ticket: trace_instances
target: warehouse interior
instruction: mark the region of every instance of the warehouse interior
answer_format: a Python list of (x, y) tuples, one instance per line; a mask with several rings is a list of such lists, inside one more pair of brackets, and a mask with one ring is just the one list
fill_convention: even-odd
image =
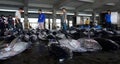
[[(114, 0), (116, 1), (112, 0), (106, 1), (97, 0), (99, 1), (95, 0), (62, 0), (64, 1), (60, 0), (61, 1), (57, 0), (35, 0), (37, 1), (32, 0), (28, 1), (28, 0), (27, 1), (21, 0), (13, 1), (15, 0), (1, 0), (0, 5), (1, 5), (0, 8), (1, 9), (0, 12), (1, 10), (0, 14), (4, 14), (5, 12), (5, 16), (12, 15), (14, 16), (15, 11), (20, 7), (26, 7), (24, 6), (25, 4), (28, 9), (25, 10), (28, 10), (28, 18), (36, 18), (36, 20), (32, 21), (33, 20), (28, 19), (31, 23), (34, 28), (36, 27), (34, 26), (37, 22), (37, 19), (38, 15), (37, 12), (39, 8), (42, 8), (44, 12), (46, 15), (46, 28), (48, 28), (48, 27), (52, 29), (52, 25), (51, 27), (47, 26), (49, 18), (51, 21), (51, 25), (52, 23), (52, 18), (53, 20), (54, 18), (53, 22), (55, 22), (54, 20), (58, 20), (57, 21), (55, 21), (59, 23), (56, 25), (60, 26), (59, 22), (60, 20), (61, 8), (65, 7), (67, 10), (67, 12), (69, 16), (68, 18), (71, 24), (69, 25), (72, 26), (73, 19), (72, 18), (72, 17), (77, 16), (78, 18), (77, 17), (78, 21), (77, 20), (76, 24), (80, 24), (80, 20), (82, 22), (84, 22), (87, 17), (90, 18), (91, 21), (93, 21), (95, 20), (92, 18), (94, 14), (96, 18), (97, 16), (97, 21), (102, 22), (99, 18), (100, 13), (102, 13), (107, 12), (105, 11), (109, 9), (113, 12), (117, 12), (118, 18), (117, 16), (118, 20), (117, 21), (113, 21), (113, 23), (118, 25), (118, 27), (120, 23), (118, 22), (119, 20), (119, 0)], [(22, 16), (24, 19), (24, 12)], [(56, 12), (56, 14), (53, 13)], [(65, 4), (68, 3), (70, 4)]]
[[(20, 30), (16, 28), (8, 29), (6, 28), (3, 32), (1, 28), (0, 31), (0, 64), (81, 64), (120, 64), (120, 54), (119, 56), (120, 50), (120, 3), (119, 5), (120, 0), (0, 0), (0, 16), (4, 15), (6, 18), (10, 16), (12, 16), (14, 22), (15, 24), (16, 16), (16, 11), (20, 10), (19, 9), (19, 8), (23, 8), (23, 12), (21, 14), (21, 18), (20, 18), (23, 28), (24, 29)], [(44, 27), (46, 29), (39, 29), (39, 15), (38, 10), (42, 8), (42, 12), (45, 14)], [(106, 20), (105, 16), (107, 13), (109, 9), (111, 12), (111, 25), (113, 27), (107, 30), (106, 25)], [(66, 24), (67, 28), (66, 30), (63, 29), (64, 25), (62, 23), (61, 17), (63, 13), (61, 9), (65, 8), (67, 12)], [(89, 23), (94, 23), (89, 25), (87, 28), (85, 24), (87, 19), (89, 20)], [(57, 41), (57, 44), (53, 43)], [(97, 24), (97, 28), (96, 29), (96, 23)], [(95, 26), (91, 27), (93, 25), (95, 25)]]

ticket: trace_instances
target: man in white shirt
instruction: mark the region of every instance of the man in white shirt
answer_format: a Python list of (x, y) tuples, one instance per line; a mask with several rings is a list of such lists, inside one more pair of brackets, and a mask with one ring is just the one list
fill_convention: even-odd
[(22, 31), (23, 27), (21, 21), (21, 13), (23, 12), (23, 8), (19, 8), (17, 12), (16, 10), (15, 17), (15, 26), (18, 30), (21, 29)]

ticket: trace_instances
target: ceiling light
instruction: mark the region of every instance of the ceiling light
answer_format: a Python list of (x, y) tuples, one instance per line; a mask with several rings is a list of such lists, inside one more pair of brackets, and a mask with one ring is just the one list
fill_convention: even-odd
[(115, 6), (115, 3), (108, 3), (105, 5), (111, 6)]
[(92, 3), (96, 0), (78, 0), (84, 2), (88, 2)]
[(77, 14), (80, 16), (92, 16), (92, 14)]

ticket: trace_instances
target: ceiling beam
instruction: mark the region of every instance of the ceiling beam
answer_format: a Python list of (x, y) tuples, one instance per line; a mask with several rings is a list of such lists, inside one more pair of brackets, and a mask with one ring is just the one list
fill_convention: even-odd
[(112, 3), (116, 4), (112, 6), (113, 5), (109, 6), (111, 5), (104, 5), (98, 8), (95, 8), (96, 11), (99, 12), (105, 11), (109, 9), (109, 10), (114, 11), (120, 10), (118, 9), (120, 8), (119, 5), (120, 7), (119, 3), (120, 1), (118, 0), (117, 0)]
[(44, 8), (52, 8), (54, 6), (47, 4), (39, 4), (33, 3), (29, 3), (29, 7), (33, 7)]
[(85, 4), (82, 6), (76, 7), (76, 11), (82, 11), (86, 9), (93, 9), (98, 8), (105, 5), (107, 3), (112, 3), (110, 2), (115, 3), (119, 1), (120, 0), (95, 0), (95, 2), (91, 4)]
[(81, 7), (81, 5), (75, 8), (75, 12), (82, 11), (84, 11), (82, 10), (90, 6), (92, 3), (89, 3), (85, 5), (84, 3)]
[(8, 5), (9, 6), (10, 5), (21, 6), (25, 5), (21, 2), (16, 2), (18, 1), (14, 2), (16, 1), (10, 1), (0, 0), (0, 4), (3, 5)]
[(111, 8), (115, 6), (102, 6), (98, 8), (93, 9), (96, 10), (94, 11), (100, 13), (107, 10), (111, 9)]
[(84, 2), (93, 3), (95, 0), (79, 0), (77, 1)]
[[(12, 7), (10, 6), (17, 7), (15, 6), (20, 7), (20, 6), (23, 7), (25, 2), (26, 1), (21, 2), (13, 1), (7, 1), (1, 0), (3, 1), (0, 0), (0, 5), (4, 6), (3, 7), (5, 6)], [(33, 7), (42, 8), (52, 8), (54, 6), (47, 4), (39, 4), (33, 3), (29, 3), (29, 7)]]
[(72, 0), (58, 0), (54, 5), (53, 3), (53, 8), (58, 9), (64, 5), (68, 3), (65, 2), (70, 2)]
[(120, 9), (120, 4), (119, 3), (120, 1), (118, 1), (115, 6), (116, 7), (111, 8), (112, 11), (119, 11)]

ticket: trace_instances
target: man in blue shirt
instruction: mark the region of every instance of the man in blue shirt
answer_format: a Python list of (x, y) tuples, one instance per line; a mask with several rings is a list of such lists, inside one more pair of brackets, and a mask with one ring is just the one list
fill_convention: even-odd
[(41, 9), (39, 9), (38, 12), (39, 14), (38, 19), (39, 29), (44, 29), (44, 26), (45, 16), (44, 12), (43, 14)]
[(112, 27), (111, 24), (111, 12), (112, 11), (108, 10), (106, 15), (105, 16), (106, 24), (106, 28), (111, 28)]

